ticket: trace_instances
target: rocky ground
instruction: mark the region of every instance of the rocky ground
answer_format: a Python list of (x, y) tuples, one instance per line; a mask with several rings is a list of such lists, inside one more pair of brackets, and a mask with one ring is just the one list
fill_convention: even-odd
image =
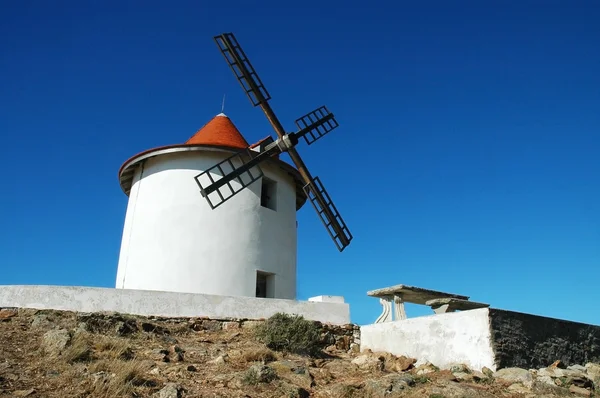
[(0, 397), (148, 397), (167, 398), (190, 397), (386, 397), (531, 397), (600, 396), (600, 364), (564, 367), (559, 361), (548, 368), (536, 370), (512, 369), (474, 371), (459, 363), (450, 370), (440, 370), (431, 364), (416, 365), (415, 359), (394, 356), (383, 353), (360, 353), (351, 347), (352, 325), (335, 328), (322, 326), (321, 335), (325, 348), (322, 354), (312, 358), (272, 351), (256, 339), (255, 330), (260, 323), (255, 321), (221, 321), (193, 318), (169, 319), (134, 317), (115, 314), (78, 314), (70, 312), (2, 309), (0, 313)]

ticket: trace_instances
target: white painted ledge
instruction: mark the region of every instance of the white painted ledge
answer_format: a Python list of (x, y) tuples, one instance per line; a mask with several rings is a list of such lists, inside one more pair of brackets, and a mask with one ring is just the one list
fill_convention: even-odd
[(183, 317), (236, 318), (257, 319), (268, 318), (278, 312), (301, 315), (307, 319), (333, 324), (346, 324), (351, 322), (348, 303), (302, 301), (214, 295), (141, 290), (41, 285), (0, 285), (0, 307), (11, 307), (60, 310), (83, 312), (111, 311), (129, 314), (148, 316)]
[(322, 296), (317, 296), (309, 298), (308, 301), (313, 302), (321, 302), (340, 303), (344, 303), (344, 297), (342, 296), (320, 295)]
[(381, 351), (388, 352), (398, 356), (402, 355), (419, 359), (418, 363), (429, 362), (443, 369), (458, 363), (467, 364), (471, 369), (481, 370), (484, 366), (496, 371), (495, 358), (492, 346), (488, 307), (465, 311), (412, 318), (401, 320), (361, 326), (361, 351), (369, 349), (374, 352)]

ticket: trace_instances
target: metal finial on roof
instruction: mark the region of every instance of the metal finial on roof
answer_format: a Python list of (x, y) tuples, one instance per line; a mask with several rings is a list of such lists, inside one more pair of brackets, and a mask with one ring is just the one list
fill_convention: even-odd
[(221, 112), (222, 114), (224, 113), (225, 99), (225, 94), (223, 95), (222, 106)]

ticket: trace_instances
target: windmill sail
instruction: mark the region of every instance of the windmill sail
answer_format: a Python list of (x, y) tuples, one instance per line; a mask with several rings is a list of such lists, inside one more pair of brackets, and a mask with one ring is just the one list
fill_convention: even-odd
[(304, 187), (304, 190), (329, 234), (338, 248), (339, 251), (343, 251), (345, 247), (349, 245), (353, 237), (322, 184), (319, 178), (315, 177), (312, 181)]
[(225, 33), (214, 38), (228, 64), (234, 73), (248, 97), (254, 106), (257, 106), (267, 102), (271, 97), (242, 49), (239, 45), (235, 37), (232, 33)]
[[(318, 177), (313, 178), (295, 148), (299, 139), (303, 136), (308, 146), (339, 126), (333, 115), (323, 106), (296, 120), (297, 132), (287, 134), (268, 102), (271, 98), (257, 73), (232, 33), (224, 33), (214, 38), (220, 50), (249, 99), (254, 106), (260, 106), (278, 136), (277, 140), (267, 145), (265, 149), (257, 155), (238, 153), (195, 177), (202, 194), (214, 209), (263, 176), (259, 164), (266, 159), (284, 151), (288, 153), (305, 183), (304, 190), (339, 251), (343, 251), (350, 243), (352, 236), (328, 194), (325, 190)], [(221, 191), (225, 190), (225, 196)]]
[(299, 130), (296, 134), (298, 138), (303, 137), (308, 145), (313, 143), (339, 126), (333, 115), (329, 112), (325, 106), (322, 106), (296, 120), (296, 124)]

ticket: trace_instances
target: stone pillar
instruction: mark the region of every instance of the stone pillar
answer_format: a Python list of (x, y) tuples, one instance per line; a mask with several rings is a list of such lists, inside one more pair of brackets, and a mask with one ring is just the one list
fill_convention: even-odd
[(394, 313), (395, 317), (395, 320), (402, 320), (407, 319), (406, 313), (405, 311), (404, 302), (402, 297), (401, 294), (395, 294), (394, 297), (394, 305), (395, 309)]
[(385, 297), (380, 297), (380, 302), (383, 308), (382, 314), (376, 319), (375, 323), (379, 323), (388, 322), (392, 321), (392, 315), (391, 311), (392, 303), (392, 297), (390, 296), (383, 296)]

